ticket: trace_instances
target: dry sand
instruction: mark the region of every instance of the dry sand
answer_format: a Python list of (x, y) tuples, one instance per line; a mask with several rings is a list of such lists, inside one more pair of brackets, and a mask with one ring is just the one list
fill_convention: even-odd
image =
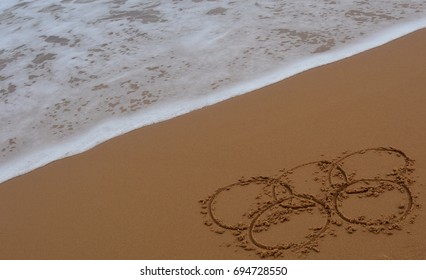
[(426, 30), (421, 30), (380, 47), (341, 61), (309, 71), (256, 91), (165, 122), (142, 128), (104, 143), (85, 153), (55, 162), (0, 185), (0, 259), (255, 259), (260, 257), (298, 259), (426, 259), (426, 216), (423, 210), (426, 203)]

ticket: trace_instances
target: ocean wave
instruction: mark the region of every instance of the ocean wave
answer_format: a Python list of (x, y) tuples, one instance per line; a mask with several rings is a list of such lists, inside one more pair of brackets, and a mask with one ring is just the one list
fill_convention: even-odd
[(259, 88), (312, 68), (332, 62), (380, 45), (426, 26), (426, 3), (422, 1), (344, 1), (340, 0), (318, 1), (201, 1), (69, 0), (22, 1), (13, 0), (0, 3), (0, 75), (0, 183), (58, 159), (82, 152), (100, 143), (134, 129), (171, 118)]

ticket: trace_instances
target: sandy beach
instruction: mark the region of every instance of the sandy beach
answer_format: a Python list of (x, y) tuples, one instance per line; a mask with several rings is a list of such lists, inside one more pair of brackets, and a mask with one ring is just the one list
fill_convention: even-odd
[(379, 47), (335, 63), (310, 70), (270, 86), (173, 119), (136, 130), (106, 142), (84, 153), (54, 162), (27, 174), (0, 184), (0, 259), (256, 259), (260, 258), (297, 259), (425, 259), (426, 201), (426, 108), (426, 30), (421, 30)]

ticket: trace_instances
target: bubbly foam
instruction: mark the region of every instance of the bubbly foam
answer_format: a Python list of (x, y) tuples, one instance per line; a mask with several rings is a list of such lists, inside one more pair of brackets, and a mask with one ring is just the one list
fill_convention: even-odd
[(137, 128), (174, 117), (278, 81), (308, 69), (344, 58), (379, 45), (426, 26), (426, 4), (423, 0), (349, 1), (338, 0), (262, 1), (202, 1), (70, 0), (21, 1), (12, 0), (0, 2), (0, 123), (0, 182), (29, 171), (55, 160), (84, 151), (106, 140)]

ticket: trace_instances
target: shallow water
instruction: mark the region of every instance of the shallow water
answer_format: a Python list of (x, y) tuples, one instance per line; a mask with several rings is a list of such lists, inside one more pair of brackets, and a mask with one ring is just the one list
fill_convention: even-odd
[(422, 0), (340, 1), (312, 0), (284, 1), (210, 1), (64, 0), (24, 1), (9, 0), (0, 2), (0, 107), (0, 182), (29, 171), (57, 159), (86, 150), (101, 142), (136, 128), (170, 118), (194, 110), (275, 82), (310, 68), (332, 62), (382, 44), (403, 35), (426, 26), (426, 2)]

